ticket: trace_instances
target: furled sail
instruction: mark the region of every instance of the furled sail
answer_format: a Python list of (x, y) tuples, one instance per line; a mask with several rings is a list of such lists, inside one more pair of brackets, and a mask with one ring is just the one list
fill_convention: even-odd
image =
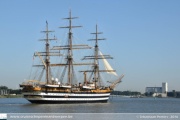
[[(106, 70), (113, 70), (113, 69), (104, 57), (102, 53), (99, 51), (101, 56), (103, 59), (103, 60)], [(108, 74), (112, 74), (118, 76), (116, 73), (117, 72), (107, 72)]]

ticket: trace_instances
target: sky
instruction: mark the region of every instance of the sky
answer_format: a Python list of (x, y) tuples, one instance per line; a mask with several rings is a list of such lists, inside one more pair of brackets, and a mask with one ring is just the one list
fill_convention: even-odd
[(72, 21), (73, 25), (83, 25), (83, 28), (76, 28), (73, 32), (77, 39), (88, 44), (93, 45), (93, 43), (88, 43), (87, 40), (93, 38), (90, 33), (95, 31), (96, 21), (98, 25), (98, 31), (103, 32), (99, 37), (108, 39), (105, 41), (100, 41), (99, 46), (103, 54), (110, 54), (114, 58), (112, 67), (116, 69), (119, 76), (124, 73), (125, 75), (122, 80), (123, 82), (116, 87), (116, 90), (125, 91), (127, 90), (132, 91), (139, 91), (143, 93), (145, 92), (145, 87), (161, 87), (163, 82), (168, 82), (168, 91), (176, 90), (180, 92), (180, 33), (180, 6), (179, 8), (180, 1), (176, 0), (171, 1), (167, 0), (145, 0), (96, 0), (27, 0), (0, 0), (0, 39), (1, 43), (0, 52), (1, 57), (0, 68), (0, 85), (5, 85), (13, 89), (20, 88), (17, 86), (25, 80), (29, 76), (33, 60), (32, 56), (35, 50), (41, 50), (44, 43), (38, 41), (38, 39), (42, 39), (46, 36), (39, 32), (46, 29), (46, 20), (48, 21), (49, 29), (57, 31), (49, 36), (53, 37), (55, 34), (58, 38), (58, 43), (62, 43), (65, 34), (63, 30), (57, 28), (59, 27), (68, 25), (68, 21), (60, 19), (69, 16), (69, 9), (71, 6), (72, 16), (81, 18)]

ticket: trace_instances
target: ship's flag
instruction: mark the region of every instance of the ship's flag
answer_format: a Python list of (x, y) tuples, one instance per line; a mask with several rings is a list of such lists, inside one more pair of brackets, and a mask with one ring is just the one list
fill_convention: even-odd
[(47, 26), (48, 24), (47, 19), (46, 21)]
[(35, 53), (34, 51), (33, 60), (34, 62), (35, 59)]
[[(56, 44), (57, 42), (57, 35), (56, 38), (53, 39), (56, 39)], [(54, 37), (55, 37), (55, 36), (54, 35)]]

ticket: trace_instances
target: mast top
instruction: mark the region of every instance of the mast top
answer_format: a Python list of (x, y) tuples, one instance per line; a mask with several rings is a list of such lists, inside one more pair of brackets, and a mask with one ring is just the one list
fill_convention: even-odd
[(97, 42), (99, 40), (106, 40), (106, 38), (98, 39), (97, 37), (98, 34), (103, 34), (103, 32), (98, 32), (97, 29), (97, 21), (96, 23), (96, 32), (94, 33), (90, 33), (92, 34), (96, 34), (96, 39), (90, 39), (87, 41), (91, 41), (95, 40), (97, 44)]
[(71, 6), (70, 8), (70, 13), (69, 11), (70, 15), (69, 13), (70, 17), (68, 18), (61, 18), (64, 19), (75, 19), (80, 17), (71, 17)]

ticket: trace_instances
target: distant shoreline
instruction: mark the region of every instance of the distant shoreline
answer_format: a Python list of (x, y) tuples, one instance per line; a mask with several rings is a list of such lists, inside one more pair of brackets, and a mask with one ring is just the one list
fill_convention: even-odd
[(161, 97), (155, 96), (157, 97), (149, 96), (138, 96), (140, 97), (135, 96), (131, 96), (119, 95), (110, 95), (110, 97), (118, 97), (131, 98), (179, 98), (177, 97)]
[(0, 94), (0, 98), (23, 98), (23, 95), (5, 95), (1, 96)]

